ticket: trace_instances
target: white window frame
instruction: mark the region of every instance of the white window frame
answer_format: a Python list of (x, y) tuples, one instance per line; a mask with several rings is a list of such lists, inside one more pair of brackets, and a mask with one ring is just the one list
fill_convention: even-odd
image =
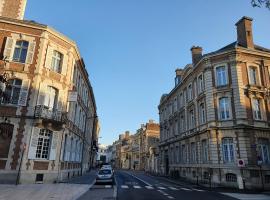
[[(56, 50), (53, 50), (51, 64), (51, 70), (56, 71), (54, 72), (60, 73), (62, 72), (63, 58), (63, 54), (60, 52)], [(58, 62), (58, 66), (57, 64)]]
[[(51, 131), (47, 129), (40, 129), (40, 131), (39, 133), (37, 147), (35, 155), (36, 155), (36, 159), (47, 160), (49, 160), (50, 154), (51, 145), (52, 139), (53, 131)], [(38, 152), (39, 151), (41, 152)]]
[(192, 84), (191, 82), (188, 86), (187, 91), (188, 95), (187, 93), (188, 99), (188, 101), (191, 101), (193, 98), (193, 91)]
[(258, 152), (261, 157), (263, 163), (266, 164), (270, 164), (270, 144), (269, 139), (265, 138), (258, 138)]
[(197, 89), (199, 95), (200, 94), (204, 91), (204, 78), (203, 73), (202, 73), (198, 75), (197, 79), (198, 91)]
[[(227, 120), (231, 119), (231, 108), (230, 97), (226, 96), (222, 96), (224, 97), (220, 97), (218, 100), (218, 102), (219, 110), (218, 108), (219, 118), (221, 120)], [(227, 102), (222, 102), (223, 99), (227, 99), (229, 101)], [(224, 112), (224, 117), (222, 116), (222, 112)]]
[(234, 146), (234, 141), (232, 137), (226, 137), (222, 138), (222, 146), (223, 162), (226, 163), (233, 163), (235, 159), (234, 150), (235, 149)]
[(261, 120), (263, 119), (262, 115), (262, 111), (261, 100), (258, 98), (252, 98), (252, 102), (253, 116), (255, 120)]
[[(252, 85), (261, 85), (260, 70), (258, 65), (250, 65), (252, 64), (248, 65), (247, 72), (248, 70), (249, 84)], [(256, 75), (256, 77), (254, 77), (253, 76), (252, 72), (251, 74), (251, 69), (255, 69)], [(255, 78), (255, 80), (253, 79)]]
[[(22, 88), (23, 80), (18, 78), (16, 78), (8, 80), (8, 82), (11, 88), (10, 89), (6, 88), (5, 87), (5, 92), (7, 92), (7, 90), (10, 90), (10, 94), (9, 98), (11, 99), (2, 99), (2, 103), (7, 104), (18, 105), (19, 100), (20, 96), (21, 88)], [(14, 95), (14, 90), (17, 89), (18, 89), (18, 96), (15, 102), (14, 102), (13, 98), (15, 94)], [(21, 81), (21, 84), (15, 85), (16, 81)], [(12, 82), (12, 83), (9, 82), (13, 81)]]
[[(27, 56), (28, 52), (29, 45), (29, 41), (23, 40), (17, 40), (16, 42), (15, 40), (15, 45), (13, 53), (12, 60), (13, 62), (26, 63)], [(20, 50), (19, 51), (19, 59), (16, 59), (14, 58), (16, 49)], [(21, 59), (22, 55), (22, 51), (25, 50), (26, 50), (26, 52), (24, 60), (21, 60), (22, 58)], [(25, 43), (23, 42), (27, 43), (27, 47), (22, 45)], [(17, 43), (21, 42), (21, 44), (20, 45)]]
[[(229, 83), (228, 69), (228, 65), (224, 63), (225, 64), (220, 64), (215, 66), (215, 79), (216, 87), (218, 87), (227, 86)], [(219, 72), (221, 74), (218, 74), (218, 68), (222, 68), (220, 67), (224, 67), (224, 71), (223, 73)], [(224, 76), (220, 79), (219, 80), (219, 76)], [(219, 75), (222, 74), (224, 75)]]
[[(199, 105), (199, 111), (200, 123), (201, 125), (206, 123), (206, 116), (205, 103), (203, 102), (202, 101)], [(203, 104), (203, 109), (202, 107)]]

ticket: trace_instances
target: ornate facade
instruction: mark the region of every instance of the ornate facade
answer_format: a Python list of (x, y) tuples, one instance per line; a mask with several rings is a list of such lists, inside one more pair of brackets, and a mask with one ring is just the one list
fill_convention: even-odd
[(166, 174), (216, 186), (244, 187), (253, 188), (270, 187), (270, 104), (270, 50), (253, 43), (252, 18), (244, 17), (236, 23), (238, 40), (216, 51), (202, 55), (202, 47), (192, 47), (192, 64), (188, 64), (185, 68), (176, 70), (175, 87), (170, 93), (162, 95), (159, 107), (161, 132), (160, 143), (160, 173)]
[(0, 1), (0, 30), (1, 34), (0, 39), (1, 51), (0, 72), (8, 74), (8, 85), (1, 84), (1, 90), (5, 92), (1, 99), (0, 112), (0, 183), (27, 183), (60, 181), (67, 178), (81, 174), (89, 169), (92, 143), (92, 135), (95, 134), (97, 121), (96, 106), (93, 92), (85, 66), (75, 43), (65, 36), (46, 25), (40, 24), (33, 21), (22, 20), (26, 0), (14, 1)]

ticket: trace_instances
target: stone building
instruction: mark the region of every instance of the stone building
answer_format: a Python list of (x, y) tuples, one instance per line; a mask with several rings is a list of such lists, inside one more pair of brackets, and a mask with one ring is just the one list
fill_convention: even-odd
[(97, 119), (95, 99), (86, 69), (75, 42), (48, 26), (33, 21), (23, 20), (26, 0), (0, 0), (0, 43), (1, 47), (0, 58), (0, 74), (8, 73), (8, 85), (0, 84), (5, 95), (1, 98), (0, 113), (0, 183), (37, 183), (58, 181), (81, 174), (89, 169), (91, 152), (92, 136), (95, 132)]
[(146, 168), (147, 161), (149, 154), (150, 147), (151, 147), (157, 143), (158, 142), (159, 142), (160, 133), (160, 129), (159, 124), (154, 122), (153, 120), (148, 120), (150, 121), (145, 124), (142, 124), (141, 127), (137, 132), (139, 132), (140, 138), (140, 170), (145, 170)]
[(215, 186), (226, 186), (244, 188), (244, 182), (247, 188), (270, 188), (270, 123), (270, 95), (270, 50), (253, 43), (252, 18), (244, 17), (236, 23), (238, 40), (216, 51), (206, 54), (202, 54), (202, 47), (192, 47), (192, 64), (188, 64), (185, 68), (176, 70), (175, 87), (167, 94), (162, 95), (159, 107), (161, 132), (160, 143), (160, 173), (183, 177), (190, 180), (210, 183)]

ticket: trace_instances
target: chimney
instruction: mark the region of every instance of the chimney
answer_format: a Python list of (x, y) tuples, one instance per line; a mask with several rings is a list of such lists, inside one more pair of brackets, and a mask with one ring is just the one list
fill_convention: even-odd
[(175, 80), (175, 87), (181, 83), (183, 74), (184, 71), (181, 69), (176, 69), (175, 71), (176, 75)]
[(202, 47), (197, 46), (193, 46), (191, 49), (192, 55), (192, 63), (194, 67), (198, 62), (199, 62), (202, 57)]
[(253, 19), (249, 17), (244, 16), (243, 18), (238, 21), (235, 25), (237, 26), (237, 41), (239, 45), (244, 47), (247, 48), (254, 48), (253, 38), (252, 27), (252, 21)]
[(27, 0), (0, 0), (0, 16), (3, 17), (11, 18), (16, 19), (23, 20), (25, 11), (25, 7), (26, 7)]

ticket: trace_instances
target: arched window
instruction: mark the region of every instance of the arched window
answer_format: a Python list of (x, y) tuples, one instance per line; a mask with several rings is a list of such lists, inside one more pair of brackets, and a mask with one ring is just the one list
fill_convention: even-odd
[(29, 42), (21, 40), (19, 40), (18, 42), (17, 40), (15, 47), (13, 57), (13, 61), (24, 63), (25, 63), (28, 49), (29, 43)]
[(7, 103), (17, 105), (18, 103), (19, 98), (22, 84), (22, 80), (20, 79), (10, 79), (8, 82), (8, 86), (6, 87), (3, 99), (3, 103)]
[(8, 155), (11, 141), (12, 137), (13, 131), (14, 126), (12, 124), (4, 123), (0, 123), (0, 158), (8, 158)]
[(222, 143), (223, 159), (224, 163), (230, 163), (234, 161), (234, 153), (233, 138), (227, 137), (229, 138), (224, 138), (222, 139)]
[(226, 176), (226, 182), (237, 182), (237, 176), (235, 174), (231, 173), (227, 173)]

